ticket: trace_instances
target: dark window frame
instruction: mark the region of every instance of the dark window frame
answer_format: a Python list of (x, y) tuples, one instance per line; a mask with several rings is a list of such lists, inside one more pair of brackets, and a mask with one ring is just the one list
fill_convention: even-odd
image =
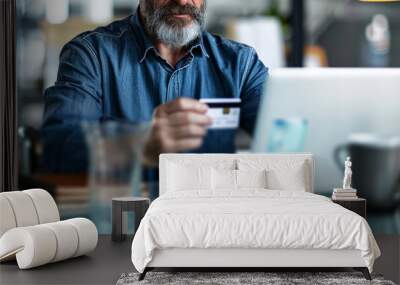
[(16, 82), (16, 0), (0, 0), (0, 192), (17, 190), (18, 184), (18, 164), (17, 141), (17, 105)]

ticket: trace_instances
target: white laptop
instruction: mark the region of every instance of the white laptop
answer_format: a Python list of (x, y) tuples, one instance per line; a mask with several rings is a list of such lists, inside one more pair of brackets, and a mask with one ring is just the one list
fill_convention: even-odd
[(389, 135), (400, 135), (400, 68), (386, 69), (336, 68), (323, 68), (319, 69), (276, 69), (271, 71), (266, 87), (265, 94), (260, 107), (255, 136), (252, 146), (253, 152), (267, 152), (269, 133), (274, 120), (282, 118), (304, 118), (308, 123), (305, 142), (303, 151), (313, 153), (316, 161), (316, 174), (315, 189), (317, 193), (331, 192), (334, 187), (340, 186), (343, 175), (333, 160), (333, 152), (338, 145), (346, 142), (350, 134), (357, 133), (373, 133)]

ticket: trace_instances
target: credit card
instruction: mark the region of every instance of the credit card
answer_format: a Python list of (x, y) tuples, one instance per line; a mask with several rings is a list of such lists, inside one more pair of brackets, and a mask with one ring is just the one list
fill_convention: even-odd
[(211, 99), (201, 99), (200, 102), (207, 104), (209, 108), (207, 114), (209, 116), (212, 118), (213, 122), (209, 129), (237, 129), (239, 126), (240, 118), (240, 114), (241, 98), (213, 98)]

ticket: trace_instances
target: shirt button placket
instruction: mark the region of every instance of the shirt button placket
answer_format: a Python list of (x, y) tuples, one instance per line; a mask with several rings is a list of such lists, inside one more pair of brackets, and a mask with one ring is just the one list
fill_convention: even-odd
[(190, 64), (192, 63), (193, 59), (194, 58), (190, 58), (185, 66), (179, 68), (173, 71), (173, 72), (169, 80), (168, 85), (167, 92), (166, 101), (172, 100), (181, 96), (180, 92), (179, 79), (179, 72), (183, 72), (182, 71), (187, 69)]
[(175, 87), (175, 91), (174, 98), (176, 98), (180, 97), (179, 83), (180, 83), (179, 77), (179, 73), (177, 71), (174, 82)]
[(167, 102), (174, 99), (175, 85), (174, 83), (175, 79), (175, 72), (173, 72), (169, 79), (167, 88), (166, 101)]

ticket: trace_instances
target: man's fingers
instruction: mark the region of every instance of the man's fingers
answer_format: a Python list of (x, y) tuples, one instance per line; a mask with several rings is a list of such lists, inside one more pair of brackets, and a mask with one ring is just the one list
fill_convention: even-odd
[(189, 125), (187, 126), (178, 127), (174, 128), (171, 128), (172, 134), (172, 136), (176, 139), (195, 138), (202, 138), (206, 135), (207, 131), (206, 128), (198, 125)]
[(159, 153), (167, 152), (177, 152), (193, 150), (201, 146), (203, 142), (203, 138), (206, 134), (208, 126), (212, 124), (212, 119), (206, 115), (208, 106), (196, 100), (188, 98), (181, 98), (157, 107), (153, 114), (152, 129), (150, 137), (145, 147), (145, 158), (148, 164), (156, 164)]
[(191, 139), (187, 139), (177, 140), (174, 145), (176, 146), (174, 148), (176, 152), (185, 151), (186, 151), (198, 148), (202, 145), (203, 141), (203, 139), (199, 138), (189, 138)]
[(181, 111), (191, 111), (200, 113), (204, 113), (208, 110), (208, 106), (206, 104), (202, 103), (197, 100), (189, 98), (183, 98), (183, 97), (167, 103), (163, 106), (163, 111), (164, 111), (169, 114)]
[(209, 126), (212, 122), (211, 118), (207, 116), (204, 114), (200, 114), (192, 112), (184, 111), (186, 112), (180, 111), (182, 112), (177, 112), (172, 114), (168, 116), (169, 124), (172, 126), (177, 126), (191, 124), (196, 124), (204, 126)]

